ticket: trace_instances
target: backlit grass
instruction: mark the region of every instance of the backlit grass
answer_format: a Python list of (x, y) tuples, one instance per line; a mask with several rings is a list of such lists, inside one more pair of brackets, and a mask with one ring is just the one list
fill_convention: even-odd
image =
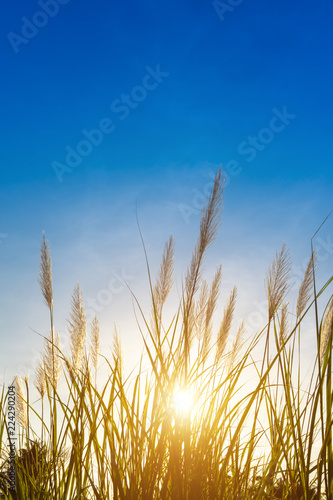
[[(299, 293), (296, 311), (290, 311), (287, 301), (290, 272), (289, 255), (284, 245), (268, 270), (265, 281), (268, 303), (266, 326), (251, 339), (244, 338), (244, 324), (231, 336), (237, 291), (233, 289), (224, 308), (223, 320), (216, 332), (213, 328), (213, 317), (218, 305), (221, 271), (219, 266), (210, 286), (204, 279), (203, 272), (206, 253), (216, 236), (220, 221), (223, 192), (223, 179), (220, 171), (216, 176), (213, 190), (202, 213), (199, 235), (182, 286), (181, 301), (169, 325), (163, 323), (163, 310), (173, 283), (174, 242), (171, 237), (166, 244), (158, 277), (153, 281), (147, 264), (152, 306), (150, 315), (146, 316), (141, 309), (139, 298), (133, 296), (140, 318), (138, 329), (145, 350), (136, 372), (126, 375), (123, 366), (123, 353), (119, 336), (115, 334), (111, 357), (104, 357), (99, 348), (99, 325), (97, 317), (87, 329), (82, 293), (79, 284), (74, 290), (69, 321), (70, 353), (63, 352), (54, 328), (53, 293), (50, 249), (44, 237), (41, 249), (40, 283), (42, 294), (50, 315), (50, 329), (34, 380), (16, 378), (16, 421), (19, 426), (19, 439), (16, 460), (16, 492), (8, 491), (7, 396), (5, 389), (1, 395), (0, 436), (2, 456), (0, 490), (6, 499), (81, 499), (213, 499), (333, 499), (332, 396), (332, 329), (333, 319), (332, 276), (320, 291), (315, 288), (315, 253), (311, 256)], [(313, 315), (317, 326), (312, 333), (318, 347), (313, 357), (312, 371), (306, 386), (300, 376), (301, 364), (302, 326), (307, 315)], [(108, 364), (108, 378), (97, 384), (97, 369), (101, 359)], [(318, 298), (326, 296), (327, 306), (320, 316)], [(40, 400), (38, 405), (32, 404), (37, 395)]]

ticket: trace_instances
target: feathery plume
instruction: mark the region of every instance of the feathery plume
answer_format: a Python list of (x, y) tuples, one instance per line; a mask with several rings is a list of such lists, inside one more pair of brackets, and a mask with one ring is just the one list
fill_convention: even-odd
[(81, 362), (82, 368), (82, 373), (83, 373), (87, 383), (88, 381), (90, 385), (92, 380), (90, 365), (89, 362), (89, 358), (86, 352), (83, 355), (82, 360), (82, 364)]
[(288, 303), (286, 303), (282, 306), (280, 323), (279, 342), (279, 347), (281, 347), (285, 342), (286, 337), (288, 329), (288, 317), (287, 319), (288, 311)]
[(224, 314), (223, 318), (218, 334), (217, 338), (216, 355), (216, 361), (220, 360), (222, 356), (226, 346), (230, 330), (234, 312), (236, 301), (237, 292), (237, 288), (234, 287), (230, 295), (229, 300), (224, 310)]
[(206, 306), (207, 306), (209, 288), (206, 280), (203, 280), (201, 286), (198, 301), (196, 305), (195, 326), (195, 330), (196, 336), (199, 341), (202, 339), (204, 331), (205, 317)]
[(20, 376), (16, 375), (14, 380), (14, 384), (16, 389), (16, 418), (19, 424), (22, 428), (27, 429), (28, 424), (28, 420), (27, 403), (25, 396), (22, 381)]
[(287, 251), (284, 242), (280, 254), (276, 254), (276, 258), (268, 269), (265, 280), (265, 284), (268, 301), (268, 320), (270, 322), (276, 310), (283, 300), (287, 292), (290, 269), (289, 251)]
[(52, 311), (53, 305), (53, 298), (52, 277), (51, 260), (50, 249), (49, 244), (45, 238), (45, 234), (43, 232), (43, 240), (41, 246), (40, 268), (39, 271), (39, 282), (44, 299), (44, 301), (48, 308)]
[(172, 236), (170, 236), (168, 241), (165, 244), (162, 261), (156, 284), (154, 288), (154, 297), (158, 310), (161, 310), (165, 302), (167, 297), (171, 290), (173, 283), (173, 274), (174, 252), (174, 241)]
[(119, 332), (118, 331), (116, 325), (114, 325), (113, 347), (113, 357), (116, 364), (118, 364), (118, 368), (120, 375), (122, 372), (122, 350)]
[(241, 344), (244, 332), (244, 327), (245, 325), (244, 320), (239, 327), (234, 341), (230, 355), (230, 370), (231, 370), (233, 366), (238, 354), (241, 347)]
[(327, 308), (322, 324), (320, 339), (320, 351), (319, 355), (321, 364), (323, 363), (326, 352), (329, 344), (332, 340), (333, 330), (333, 296)]
[(62, 370), (62, 363), (61, 359), (59, 355), (59, 351), (61, 347), (59, 334), (56, 334), (52, 343), (52, 334), (50, 339), (45, 339), (43, 361), (43, 367), (45, 374), (45, 378), (50, 384), (54, 391), (56, 390), (61, 376)]
[(44, 361), (40, 362), (39, 362), (35, 370), (35, 379), (34, 384), (42, 399), (43, 400), (45, 396), (46, 390), (46, 379), (45, 366)]
[(184, 361), (185, 377), (187, 377), (190, 349), (190, 337), (194, 334), (190, 330), (190, 322), (193, 312), (193, 304), (194, 296), (199, 286), (203, 269), (203, 264), (205, 253), (207, 249), (215, 239), (220, 223), (221, 210), (224, 187), (224, 178), (220, 169), (215, 176), (213, 188), (208, 200), (202, 210), (199, 235), (192, 257), (191, 262), (186, 274), (185, 279), (183, 306), (184, 336)]
[(72, 367), (75, 374), (79, 370), (81, 366), (83, 353), (86, 339), (86, 318), (83, 305), (83, 297), (79, 282), (75, 288), (72, 297), (71, 305), (72, 307), (70, 315), (70, 320), (68, 321), (68, 325), (71, 341)]
[(99, 336), (100, 330), (98, 317), (95, 315), (92, 321), (91, 328), (91, 339), (90, 352), (92, 363), (93, 366), (95, 370), (97, 370), (98, 362), (98, 356), (100, 348), (100, 341)]
[(202, 354), (203, 359), (208, 352), (210, 345), (212, 334), (212, 320), (218, 298), (222, 275), (222, 268), (223, 267), (219, 266), (215, 274), (210, 291), (207, 303), (206, 309), (205, 326), (203, 339)]
[(313, 271), (316, 265), (316, 259), (317, 257), (315, 252), (313, 251), (309, 260), (304, 276), (302, 283), (300, 287), (298, 297), (296, 311), (297, 318), (298, 320), (305, 309), (308, 302), (311, 296), (312, 289), (313, 283)]
[(190, 349), (194, 340), (196, 332), (196, 303), (194, 299), (191, 304), (190, 310), (188, 312), (187, 324), (188, 332), (188, 348)]
[(154, 305), (152, 313), (152, 320), (153, 330), (156, 336), (158, 336), (160, 326), (163, 307), (172, 287), (173, 283), (174, 248), (174, 241), (171, 235), (165, 245), (161, 264), (156, 283), (153, 290), (153, 295)]
[(207, 202), (203, 208), (200, 224), (200, 230), (198, 239), (195, 246), (190, 265), (187, 271), (185, 279), (185, 315), (190, 306), (194, 295), (197, 290), (200, 281), (204, 256), (207, 249), (214, 241), (220, 224), (220, 220), (224, 187), (224, 178), (220, 169), (216, 175), (214, 181), (214, 186)]

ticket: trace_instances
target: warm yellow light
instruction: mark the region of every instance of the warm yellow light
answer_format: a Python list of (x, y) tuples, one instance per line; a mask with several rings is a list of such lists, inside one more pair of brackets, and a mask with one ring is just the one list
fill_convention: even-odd
[(189, 391), (183, 390), (179, 390), (175, 392), (174, 397), (174, 404), (175, 408), (178, 413), (187, 414), (189, 413), (192, 407), (193, 402), (190, 394)]

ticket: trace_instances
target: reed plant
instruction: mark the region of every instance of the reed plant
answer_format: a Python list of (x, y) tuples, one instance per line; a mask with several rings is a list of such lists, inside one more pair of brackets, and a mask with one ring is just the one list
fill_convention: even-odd
[[(143, 351), (137, 369), (128, 374), (125, 370), (120, 336), (115, 328), (111, 357), (104, 356), (100, 351), (98, 317), (87, 325), (80, 285), (74, 289), (68, 326), (71, 352), (65, 353), (54, 330), (53, 295), (50, 249), (44, 235), (41, 250), (40, 286), (50, 315), (50, 333), (45, 336), (45, 348), (35, 374), (35, 387), (41, 403), (41, 412), (32, 402), (29, 378), (17, 379), (17, 419), (20, 445), (16, 458), (16, 492), (8, 489), (6, 393), (1, 393), (0, 431), (1, 451), (0, 488), (3, 498), (71, 500), (77, 499), (166, 500), (266, 499), (333, 500), (332, 397), (332, 341), (333, 317), (332, 276), (318, 292), (315, 280), (315, 253), (312, 252), (299, 292), (296, 310), (292, 311), (287, 301), (290, 282), (290, 258), (284, 244), (269, 268), (265, 281), (268, 305), (266, 326), (251, 338), (244, 338), (245, 324), (235, 325), (237, 288), (231, 289), (220, 324), (214, 333), (214, 318), (218, 309), (222, 270), (218, 267), (210, 286), (204, 278), (205, 257), (216, 236), (221, 221), (224, 180), (220, 170), (216, 175), (212, 191), (202, 212), (199, 234), (182, 286), (181, 300), (170, 322), (165, 325), (163, 312), (173, 285), (174, 243), (172, 236), (166, 243), (156, 281), (152, 276), (143, 240), (151, 302), (150, 313), (144, 312), (137, 297), (131, 291), (138, 313), (138, 334), (142, 337)], [(317, 345), (309, 380), (301, 380), (301, 364), (302, 326), (311, 313), (315, 317), (313, 336)], [(101, 381), (97, 375), (100, 360), (109, 368), (107, 378)], [(326, 296), (327, 306), (320, 317), (318, 300)], [(90, 344), (86, 339), (90, 327)], [(39, 422), (35, 429), (31, 421)]]

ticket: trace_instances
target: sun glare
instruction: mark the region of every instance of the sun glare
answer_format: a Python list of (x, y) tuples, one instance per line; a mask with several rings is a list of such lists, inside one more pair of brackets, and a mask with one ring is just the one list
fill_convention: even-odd
[(190, 412), (193, 404), (192, 398), (189, 392), (190, 391), (183, 390), (179, 390), (175, 392), (174, 397), (174, 402), (175, 408), (178, 413), (187, 414)]

